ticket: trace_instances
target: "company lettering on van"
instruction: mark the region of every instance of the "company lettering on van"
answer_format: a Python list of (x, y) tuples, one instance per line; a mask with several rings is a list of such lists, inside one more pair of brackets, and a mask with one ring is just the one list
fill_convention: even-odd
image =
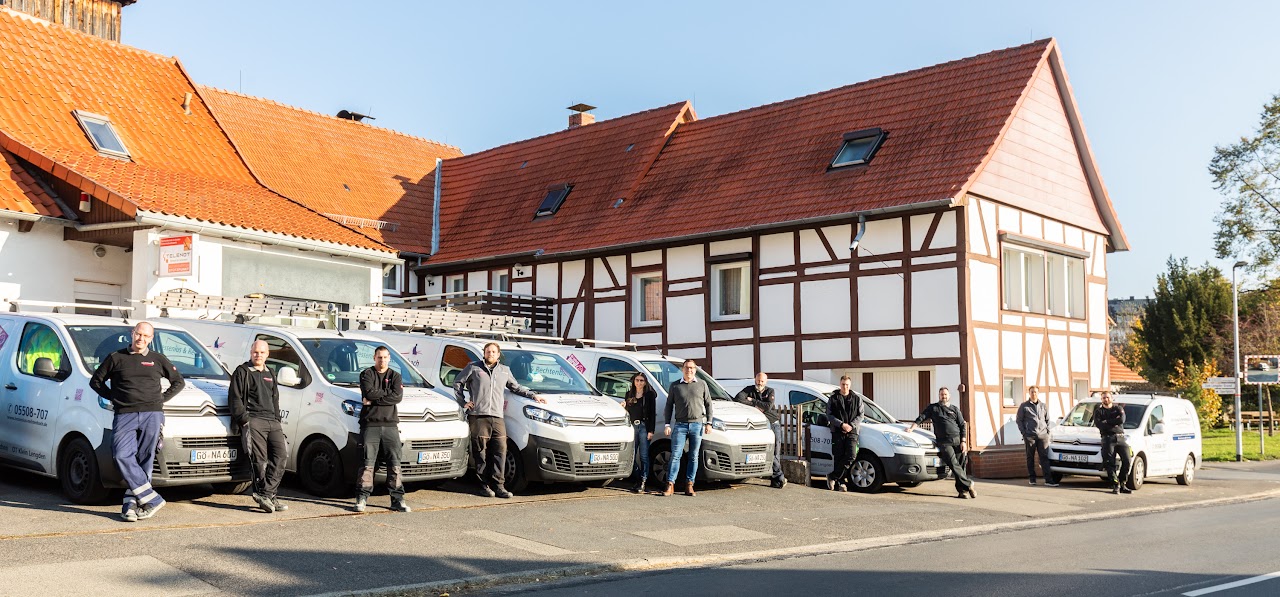
[(26, 405), (16, 404), (9, 404), (7, 409), (6, 418), (13, 421), (47, 427), (47, 422), (48, 410), (34, 408)]
[(530, 371), (534, 379), (538, 381), (542, 380), (538, 376), (542, 378), (552, 378), (567, 383), (571, 383), (572, 379), (560, 366), (554, 364), (546, 365), (534, 363), (530, 367)]
[(574, 355), (570, 353), (566, 359), (570, 364), (574, 366), (576, 370), (580, 373), (585, 373), (586, 369), (585, 365)]
[(8, 338), (7, 332), (2, 328), (0, 328), (0, 347), (2, 349)]

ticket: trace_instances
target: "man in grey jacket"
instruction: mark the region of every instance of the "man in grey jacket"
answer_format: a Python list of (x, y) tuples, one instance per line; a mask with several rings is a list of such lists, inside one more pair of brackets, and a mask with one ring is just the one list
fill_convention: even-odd
[(1030, 485), (1036, 485), (1035, 459), (1038, 454), (1046, 485), (1052, 487), (1058, 486), (1051, 472), (1048, 456), (1049, 430), (1049, 417), (1047, 404), (1038, 398), (1038, 388), (1033, 386), (1028, 389), (1028, 397), (1018, 408), (1016, 422), (1025, 444), (1028, 475)]
[(689, 446), (690, 465), (686, 473), (687, 485), (685, 496), (695, 496), (694, 483), (698, 466), (700, 445), (703, 433), (712, 420), (712, 398), (706, 383), (696, 377), (697, 367), (695, 360), (689, 359), (682, 364), (683, 377), (670, 385), (665, 409), (666, 435), (672, 436), (674, 422), (675, 434), (672, 438), (671, 458), (667, 475), (667, 485), (662, 495), (669, 496), (674, 493), (674, 484), (679, 472), (681, 458), (687, 438)]
[(483, 360), (468, 364), (456, 377), (453, 386), (457, 402), (467, 411), (470, 430), (472, 457), (481, 486), (481, 496), (510, 498), (512, 494), (505, 488), (504, 466), (506, 455), (506, 438), (504, 412), (506, 390), (544, 404), (544, 399), (531, 390), (519, 384), (508, 367), (500, 363), (501, 352), (497, 343), (487, 343), (484, 348)]

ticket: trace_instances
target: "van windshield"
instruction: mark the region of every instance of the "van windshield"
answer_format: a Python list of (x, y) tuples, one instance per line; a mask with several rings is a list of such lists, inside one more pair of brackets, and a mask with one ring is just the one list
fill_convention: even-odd
[(556, 354), (518, 349), (502, 350), (500, 362), (509, 367), (515, 380), (520, 384), (538, 393), (559, 394), (577, 394), (600, 395), (586, 381), (576, 369), (568, 364), (563, 358)]
[[(228, 379), (229, 375), (220, 363), (198, 342), (185, 331), (156, 328), (149, 349), (160, 353), (170, 360), (184, 379)], [(111, 353), (128, 347), (131, 343), (132, 326), (124, 325), (102, 326), (71, 326), (67, 328), (86, 369), (91, 372)]]
[[(658, 361), (645, 361), (641, 363), (654, 376), (661, 391), (666, 392), (672, 383), (683, 378), (683, 374), (681, 370), (681, 363), (664, 360)], [(700, 367), (696, 374), (696, 378), (703, 381), (707, 386), (714, 400), (731, 400), (729, 394), (711, 377)]]
[(866, 397), (862, 397), (863, 409), (863, 418), (872, 422), (886, 424), (898, 422), (897, 419), (890, 415), (874, 402)]
[[(360, 374), (366, 369), (374, 366), (373, 354), (376, 348), (383, 345), (377, 342), (364, 340), (341, 338), (313, 338), (299, 340), (319, 368), (320, 374), (330, 383), (341, 386), (358, 387)], [(433, 387), (394, 350), (389, 350), (390, 356), (389, 367), (401, 375), (403, 387)]]
[[(1062, 421), (1060, 425), (1069, 426), (1093, 427), (1093, 413), (1100, 406), (1100, 402), (1087, 402), (1078, 404)], [(1146, 406), (1142, 404), (1119, 404), (1124, 408), (1125, 418), (1124, 429), (1136, 429), (1141, 425), (1142, 419)]]

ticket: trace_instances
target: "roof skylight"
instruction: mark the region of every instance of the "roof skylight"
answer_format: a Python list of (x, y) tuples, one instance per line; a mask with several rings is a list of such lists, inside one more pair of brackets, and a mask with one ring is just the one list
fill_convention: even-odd
[(74, 114), (96, 150), (102, 154), (127, 159), (131, 158), (129, 152), (116, 132), (111, 122), (107, 117), (75, 109)]
[(535, 218), (546, 217), (553, 215), (559, 210), (572, 188), (571, 184), (555, 185), (549, 189), (548, 193), (535, 213)]
[(879, 128), (871, 128), (844, 134), (842, 144), (837, 154), (830, 165), (831, 169), (868, 163), (872, 158), (886, 136), (885, 132)]

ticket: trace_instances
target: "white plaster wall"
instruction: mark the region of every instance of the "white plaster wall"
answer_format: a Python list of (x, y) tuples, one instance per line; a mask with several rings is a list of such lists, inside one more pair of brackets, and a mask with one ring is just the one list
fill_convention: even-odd
[(866, 231), (858, 247), (858, 253), (864, 260), (871, 259), (887, 254), (901, 252), (903, 248), (903, 232), (901, 219), (895, 217), (882, 220), (867, 221)]
[(563, 262), (561, 272), (563, 277), (560, 281), (561, 298), (574, 298), (578, 297), (585, 274), (586, 263), (581, 260), (573, 261)]
[(626, 318), (625, 303), (621, 302), (610, 302), (595, 304), (594, 333), (597, 340), (625, 341), (625, 324)]
[(905, 351), (905, 341), (903, 336), (886, 336), (882, 337), (862, 337), (858, 338), (859, 346), (860, 361), (891, 360), (901, 360), (906, 358)]
[(759, 287), (760, 303), (759, 309), (760, 335), (765, 336), (785, 335), (794, 333), (794, 284), (776, 284)]
[(984, 383), (990, 385), (1000, 385), (1000, 369), (1001, 365), (999, 360), (1000, 336), (998, 331), (986, 329), (974, 329), (972, 333), (972, 340), (973, 352), (975, 359), (972, 367), (974, 384)]
[(765, 235), (761, 237), (760, 264), (762, 268), (789, 266), (794, 265), (795, 261), (794, 248), (794, 237), (791, 233)]
[(796, 371), (795, 348), (795, 342), (761, 343), (761, 361), (763, 370), (770, 373), (790, 373)]
[(911, 246), (913, 250), (919, 250), (923, 248), (923, 243), (933, 219), (933, 214), (921, 214), (910, 217), (911, 239)]
[(958, 269), (937, 269), (911, 273), (912, 327), (946, 326), (958, 324), (960, 320), (958, 298)]
[(712, 348), (712, 358), (713, 376), (723, 378), (749, 378), (754, 376), (754, 353), (752, 345), (739, 345), (735, 346), (717, 346)]
[(680, 344), (706, 341), (705, 329), (707, 320), (704, 310), (703, 297), (699, 295), (671, 297), (666, 299), (664, 316), (667, 329), (667, 336), (669, 344)]
[[(801, 324), (803, 333), (837, 332), (850, 330), (850, 284), (848, 279), (836, 279), (802, 282), (800, 287), (801, 303)], [(806, 353), (806, 360), (811, 360)]]
[(667, 253), (666, 272), (667, 280), (675, 280), (702, 277), (705, 273), (704, 245), (692, 245), (668, 249)]
[(859, 330), (891, 330), (904, 328), (904, 286), (902, 278), (895, 274), (891, 275), (859, 277), (857, 286), (859, 326)]
[(752, 250), (751, 238), (742, 238), (723, 241), (718, 241), (710, 243), (710, 255), (713, 256), (725, 255), (748, 252)]
[(557, 289), (559, 284), (558, 275), (558, 270), (556, 264), (540, 264), (536, 266), (536, 284), (534, 292), (540, 296), (555, 298), (557, 297)]
[[(107, 253), (102, 259), (93, 255), (93, 243), (63, 240), (64, 227), (37, 221), (29, 232), (18, 232), (18, 221), (0, 217), (0, 300), (17, 299), (68, 302), (73, 302), (75, 281), (79, 280), (119, 286), (121, 295), (115, 298), (116, 304), (123, 305), (131, 290), (131, 257), (120, 247), (104, 247)], [(7, 309), (7, 305), (0, 305), (0, 309)]]
[[(1022, 334), (1014, 331), (1000, 331), (1000, 340), (1003, 346), (1003, 361), (1002, 365), (1004, 369), (1021, 370), (1024, 368), (1024, 357), (1022, 345)], [(986, 383), (994, 385), (1000, 383), (999, 379), (994, 380), (988, 379)]]
[(803, 353), (805, 361), (810, 362), (843, 361), (851, 361), (851, 340), (847, 338), (834, 338), (836, 339), (813, 340), (803, 340)]
[(913, 335), (913, 358), (927, 358), (960, 357), (960, 347), (959, 334), (954, 332), (935, 334), (919, 334)]
[(1000, 297), (1001, 285), (999, 270), (998, 266), (989, 263), (974, 261), (970, 261), (969, 266), (970, 277), (969, 294), (969, 306), (973, 319), (978, 322), (997, 323), (1002, 302)]
[(490, 278), (487, 271), (476, 271), (467, 273), (467, 289), (470, 291), (489, 290), (490, 286)]
[[(632, 253), (631, 263), (632, 267), (639, 267), (655, 265), (661, 263), (662, 259), (662, 252), (658, 250)], [(620, 272), (614, 272), (620, 275), (624, 275)]]

